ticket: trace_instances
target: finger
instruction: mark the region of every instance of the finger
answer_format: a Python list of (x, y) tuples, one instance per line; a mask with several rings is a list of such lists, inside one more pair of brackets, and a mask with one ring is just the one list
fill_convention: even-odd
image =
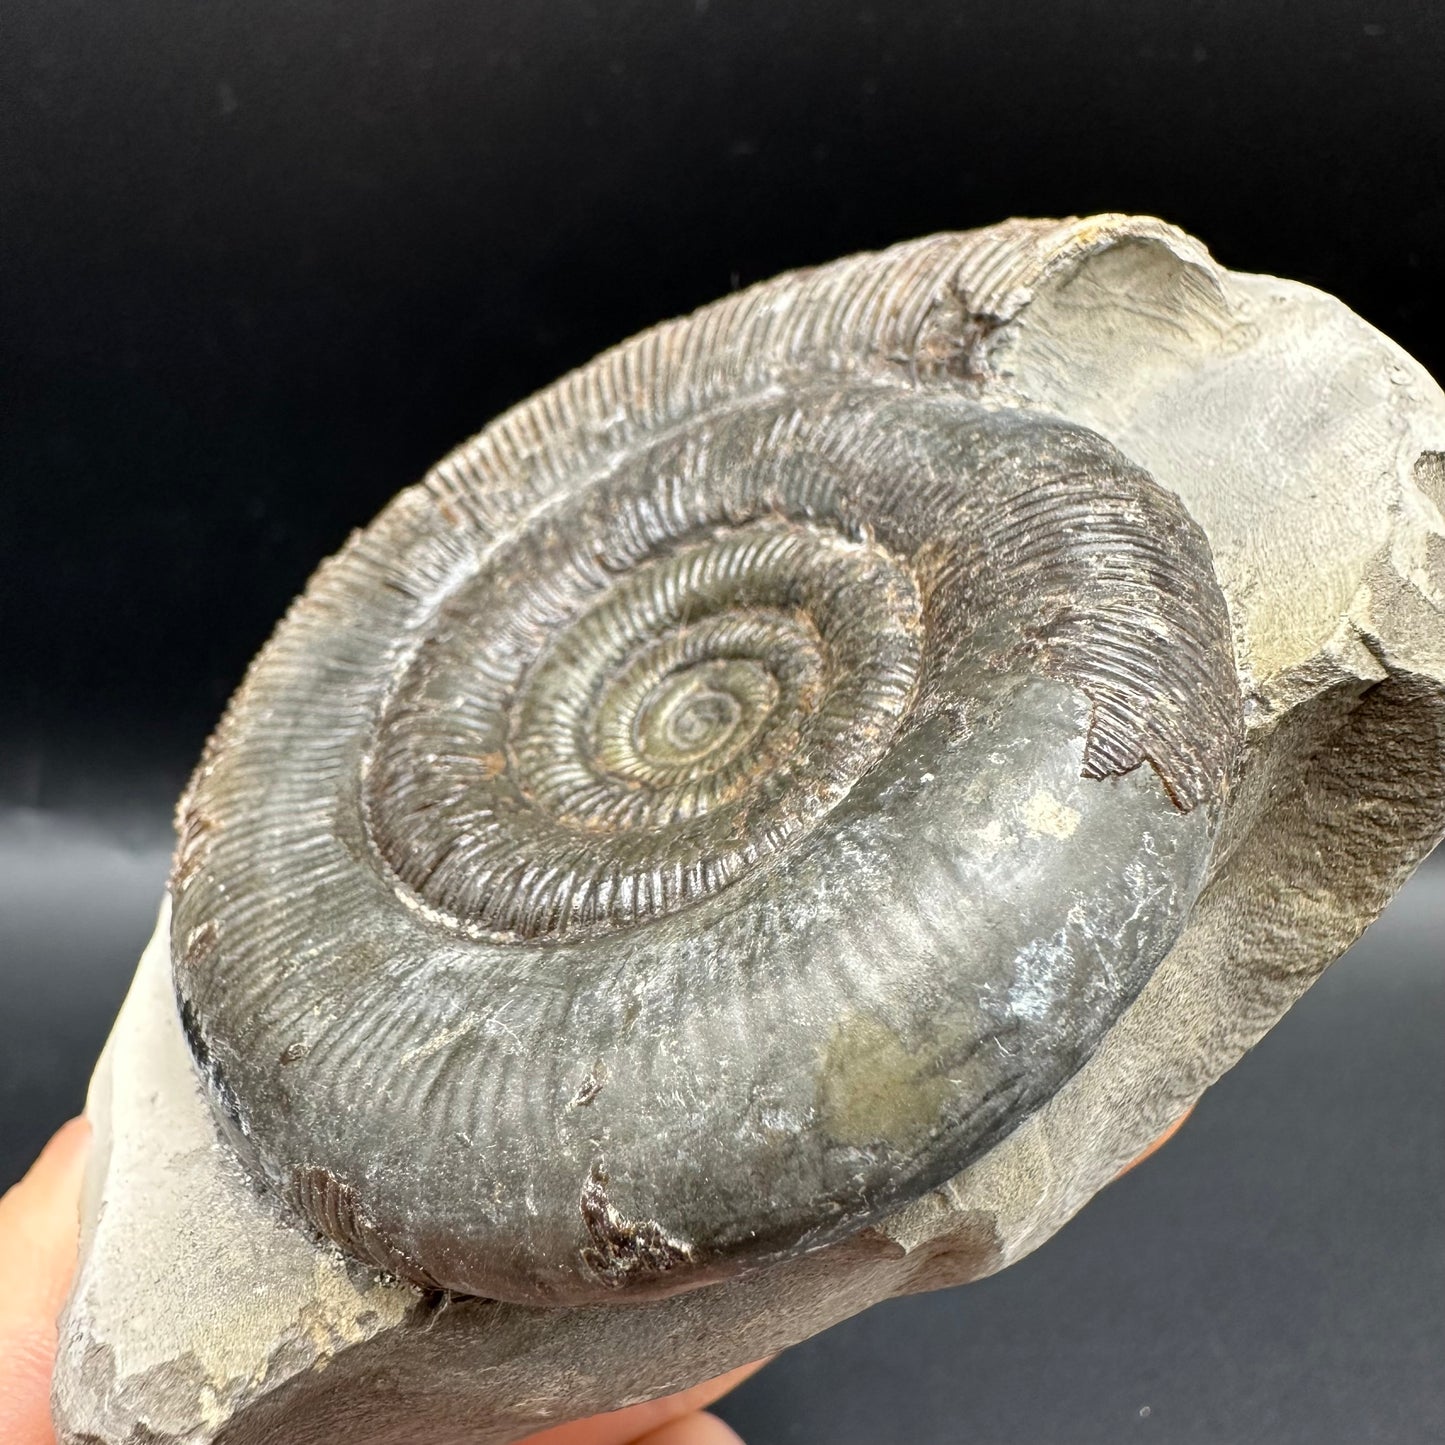
[(708, 1413), (695, 1413), (680, 1418), (637, 1440), (634, 1445), (744, 1445), (740, 1437), (720, 1419)]
[(51, 1445), (49, 1387), (56, 1346), (56, 1318), (62, 1306), (75, 1263), (80, 1185), (91, 1131), (79, 1118), (65, 1125), (52, 1139), (24, 1179), (0, 1199), (0, 1439), (11, 1445)]
[[(668, 1445), (734, 1445), (737, 1437), (713, 1417), (701, 1416), (697, 1413), (760, 1369), (767, 1361), (763, 1359), (699, 1384), (677, 1394), (555, 1427), (528, 1438), (524, 1445), (628, 1445), (645, 1440), (652, 1445), (657, 1432), (691, 1416), (694, 1429), (714, 1430), (710, 1435), (663, 1437)], [(697, 1419), (712, 1423), (697, 1426)]]

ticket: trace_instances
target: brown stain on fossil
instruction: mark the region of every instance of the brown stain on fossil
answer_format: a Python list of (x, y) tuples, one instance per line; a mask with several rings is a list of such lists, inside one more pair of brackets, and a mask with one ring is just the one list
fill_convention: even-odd
[(906, 355), (913, 376), (920, 381), (946, 380), (963, 386), (971, 394), (978, 394), (993, 375), (992, 352), (1007, 324), (1006, 318), (974, 307), (966, 293), (953, 284), (945, 287), (926, 317)]
[(190, 805), (189, 796), (183, 798), (177, 814), (178, 843), (173, 859), (169, 882), (169, 888), (173, 895), (183, 894), (205, 866), (214, 836), (220, 826), (217, 819), (204, 808)]
[(582, 1261), (610, 1288), (623, 1288), (639, 1275), (660, 1275), (693, 1261), (692, 1245), (665, 1230), (656, 1220), (630, 1218), (616, 1208), (609, 1197), (609, 1175), (595, 1162), (582, 1185), (579, 1207), (591, 1244), (581, 1250)]
[(289, 1201), (306, 1221), (353, 1256), (423, 1288), (431, 1288), (432, 1282), (426, 1270), (400, 1250), (374, 1223), (355, 1189), (323, 1166), (297, 1168), (291, 1176)]
[(594, 1064), (583, 1083), (579, 1086), (569, 1101), (567, 1108), (576, 1109), (590, 1106), (602, 1092), (606, 1082), (606, 1069), (600, 1061)]
[(213, 960), (219, 945), (220, 936), (218, 926), (214, 919), (205, 919), (188, 931), (180, 957), (183, 966), (189, 969), (202, 969)]

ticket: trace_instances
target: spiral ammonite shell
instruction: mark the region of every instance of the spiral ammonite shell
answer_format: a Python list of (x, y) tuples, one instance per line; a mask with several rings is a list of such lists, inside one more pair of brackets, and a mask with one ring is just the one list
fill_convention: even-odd
[(1066, 1082), (1168, 950), (1200, 886), (1241, 727), (1228, 621), (1204, 539), (1178, 500), (1096, 434), (1053, 415), (994, 407), (957, 313), (940, 307), (957, 240), (782, 278), (634, 340), (508, 414), (399, 498), (319, 571), (246, 677), (182, 804), (172, 948), (184, 1023), (220, 1119), (255, 1174), (346, 1250), (421, 1284), (521, 1302), (615, 1301), (677, 1291), (846, 1236), (959, 1171)]

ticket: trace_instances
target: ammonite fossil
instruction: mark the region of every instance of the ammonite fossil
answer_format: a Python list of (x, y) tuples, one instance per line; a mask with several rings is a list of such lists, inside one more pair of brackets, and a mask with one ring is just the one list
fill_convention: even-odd
[[(1422, 372), (1342, 308), (1301, 287), (1223, 272), (1189, 239), (1159, 222), (1107, 217), (941, 236), (771, 281), (635, 338), (511, 411), (439, 464), (323, 565), (249, 671), (183, 798), (167, 935), (175, 998), (229, 1197), (269, 1211), (324, 1269), (384, 1271), (334, 1327), (362, 1380), (420, 1300), (474, 1298), (477, 1360), (510, 1361), (494, 1435), (671, 1387), (788, 1342), (884, 1295), (986, 1274), (1041, 1241), (1246, 1047), (1387, 898), (1445, 822), (1440, 547), (1442, 400)], [(592, 1371), (564, 1405), (536, 1375), (559, 1340)], [(228, 1420), (280, 1386), (212, 1385)], [(293, 1410), (312, 1365), (287, 1357)]]
[[(336, 1242), (411, 1279), (486, 1297), (567, 1302), (698, 1284), (738, 1265), (838, 1238), (950, 1177), (1067, 1079), (1173, 942), (1200, 884), (1241, 725), (1227, 620), (1203, 536), (1177, 501), (1093, 432), (1052, 419), (989, 413), (951, 388), (915, 386), (901, 378), (827, 377), (632, 426), (591, 447), (559, 407), (546, 464), (508, 474), (508, 434), (467, 446), (330, 562), (252, 669), (183, 805), (172, 942), (185, 1022), (223, 1120), (263, 1175)], [(622, 396), (698, 386), (661, 343), (588, 379), (608, 413)], [(805, 319), (829, 303), (837, 277), (795, 303)]]

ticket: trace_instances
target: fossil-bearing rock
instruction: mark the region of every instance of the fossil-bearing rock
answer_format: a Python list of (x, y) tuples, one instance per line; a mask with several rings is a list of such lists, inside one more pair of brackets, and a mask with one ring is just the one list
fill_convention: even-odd
[(180, 804), (177, 859), (160, 924), (91, 1089), (99, 1140), (54, 1392), (62, 1440), (119, 1444), (306, 1439), (493, 1441), (677, 1388), (780, 1348), (891, 1294), (964, 1282), (1003, 1267), (1043, 1241), (1246, 1050), (1374, 916), (1445, 828), (1445, 396), (1415, 363), (1337, 302), (1302, 285), (1221, 270), (1197, 243), (1158, 220), (1107, 216), (938, 236), (779, 278), (634, 338), (506, 414), (447, 458), (322, 566), (247, 674)]

